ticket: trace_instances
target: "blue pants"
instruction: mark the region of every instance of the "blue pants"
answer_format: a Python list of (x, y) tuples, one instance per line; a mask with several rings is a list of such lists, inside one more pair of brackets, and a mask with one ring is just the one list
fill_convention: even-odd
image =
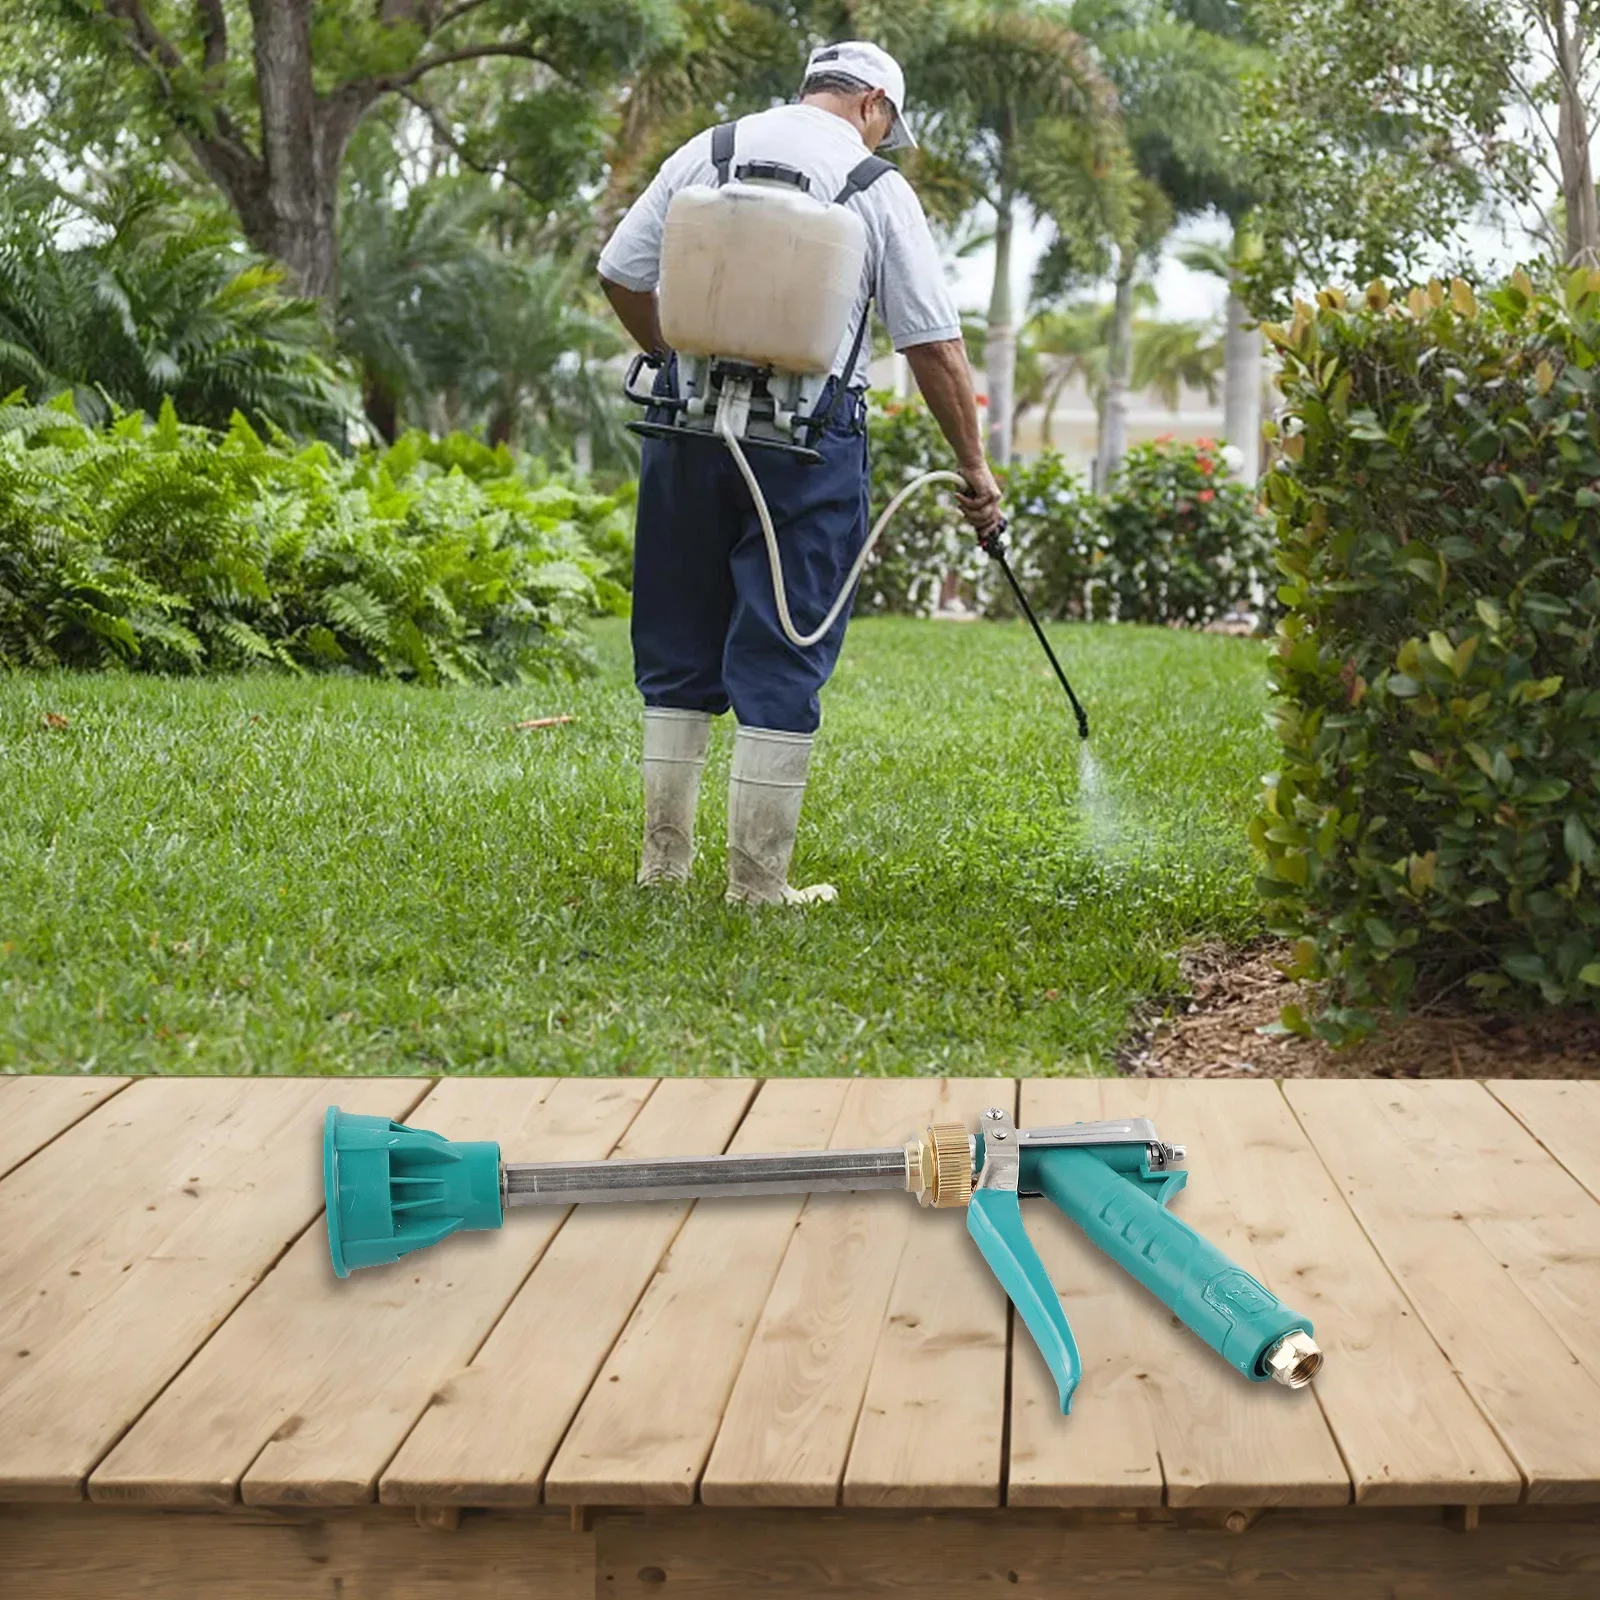
[[(803, 651), (789, 642), (778, 621), (767, 548), (751, 496), (726, 445), (714, 438), (644, 440), (636, 528), (632, 630), (636, 683), (648, 706), (721, 713), (731, 708), (744, 725), (807, 734), (820, 725), (819, 691), (834, 670), (846, 629), (849, 605), (821, 641)], [(869, 485), (864, 398), (842, 393), (832, 422), (815, 444), (824, 460), (811, 465), (780, 452), (747, 445), (747, 454), (767, 501), (779, 543), (791, 617), (798, 633), (813, 632), (833, 602), (867, 536)]]

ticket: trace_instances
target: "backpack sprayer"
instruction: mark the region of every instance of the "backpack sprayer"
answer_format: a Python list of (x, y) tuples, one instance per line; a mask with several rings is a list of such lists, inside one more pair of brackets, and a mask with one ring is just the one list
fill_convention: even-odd
[(386, 1264), (462, 1230), (500, 1228), (507, 1207), (873, 1190), (908, 1190), (924, 1205), (967, 1208), (967, 1228), (1046, 1359), (1065, 1414), (1081, 1376), (1081, 1360), (1064, 1308), (1023, 1226), (1019, 1198), (1042, 1194), (1246, 1378), (1296, 1389), (1306, 1386), (1324, 1362), (1309, 1319), (1292, 1310), (1166, 1208), (1187, 1181), (1184, 1148), (1163, 1143), (1149, 1118), (1017, 1130), (1005, 1109), (989, 1108), (972, 1136), (959, 1124), (932, 1125), (900, 1147), (625, 1160), (503, 1163), (494, 1141), (460, 1142), (376, 1116), (349, 1114), (331, 1106), (326, 1113), (323, 1154), (328, 1236), (334, 1271)]
[[(866, 225), (849, 203), (891, 170), (892, 163), (871, 155), (855, 167), (831, 203), (813, 197), (805, 174), (778, 162), (750, 161), (733, 170), (735, 123), (714, 129), (711, 154), (718, 184), (684, 187), (669, 202), (663, 233), (658, 297), (662, 336), (676, 356), (678, 394), (659, 393), (661, 382), (640, 383), (647, 367), (661, 379), (662, 355), (636, 355), (623, 385), (627, 398), (667, 417), (629, 423), (632, 432), (659, 438), (716, 437), (726, 445), (750, 491), (765, 539), (780, 627), (795, 647), (808, 649), (825, 637), (843, 611), (883, 531), (908, 498), (935, 483), (968, 487), (960, 473), (926, 472), (898, 491), (878, 519), (820, 625), (803, 634), (792, 619), (772, 517), (745, 448), (784, 452), (815, 464), (822, 459), (812, 443), (826, 425), (857, 364), (871, 314), (869, 298), (837, 385), (829, 376), (857, 297), (867, 261)], [(979, 539), (980, 547), (999, 564), (1072, 705), (1081, 738), (1088, 738), (1088, 719), (1004, 555), (1004, 521)]]

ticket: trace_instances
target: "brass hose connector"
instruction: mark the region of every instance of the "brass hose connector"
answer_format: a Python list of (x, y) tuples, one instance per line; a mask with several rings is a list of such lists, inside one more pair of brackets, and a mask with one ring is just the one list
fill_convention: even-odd
[(909, 1141), (906, 1146), (907, 1190), (917, 1195), (920, 1204), (943, 1208), (966, 1206), (970, 1201), (973, 1183), (971, 1142), (965, 1128), (958, 1124), (941, 1124), (927, 1127), (920, 1138)]

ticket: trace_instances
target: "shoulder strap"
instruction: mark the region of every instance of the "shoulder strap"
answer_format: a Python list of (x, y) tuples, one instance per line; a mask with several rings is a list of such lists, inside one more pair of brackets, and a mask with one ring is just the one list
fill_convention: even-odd
[(886, 159), (872, 154), (859, 163), (849, 174), (844, 185), (835, 198), (834, 204), (844, 204), (857, 195), (863, 193), (887, 173), (895, 170), (894, 164)]
[(727, 122), (715, 127), (712, 134), (711, 159), (717, 171), (717, 187), (728, 183), (735, 147), (736, 122)]

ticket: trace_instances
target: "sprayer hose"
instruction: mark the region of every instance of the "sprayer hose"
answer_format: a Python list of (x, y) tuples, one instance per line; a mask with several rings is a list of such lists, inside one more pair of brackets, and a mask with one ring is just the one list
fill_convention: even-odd
[(915, 493), (931, 484), (945, 482), (968, 488), (965, 478), (952, 471), (933, 471), (919, 476), (897, 493), (874, 524), (839, 593), (820, 625), (811, 633), (803, 636), (795, 627), (789, 607), (778, 542), (770, 512), (755, 475), (739, 441), (725, 421), (718, 428), (750, 490), (766, 541), (778, 619), (783, 632), (797, 648), (808, 649), (823, 639), (842, 613), (881, 535), (902, 504)]

